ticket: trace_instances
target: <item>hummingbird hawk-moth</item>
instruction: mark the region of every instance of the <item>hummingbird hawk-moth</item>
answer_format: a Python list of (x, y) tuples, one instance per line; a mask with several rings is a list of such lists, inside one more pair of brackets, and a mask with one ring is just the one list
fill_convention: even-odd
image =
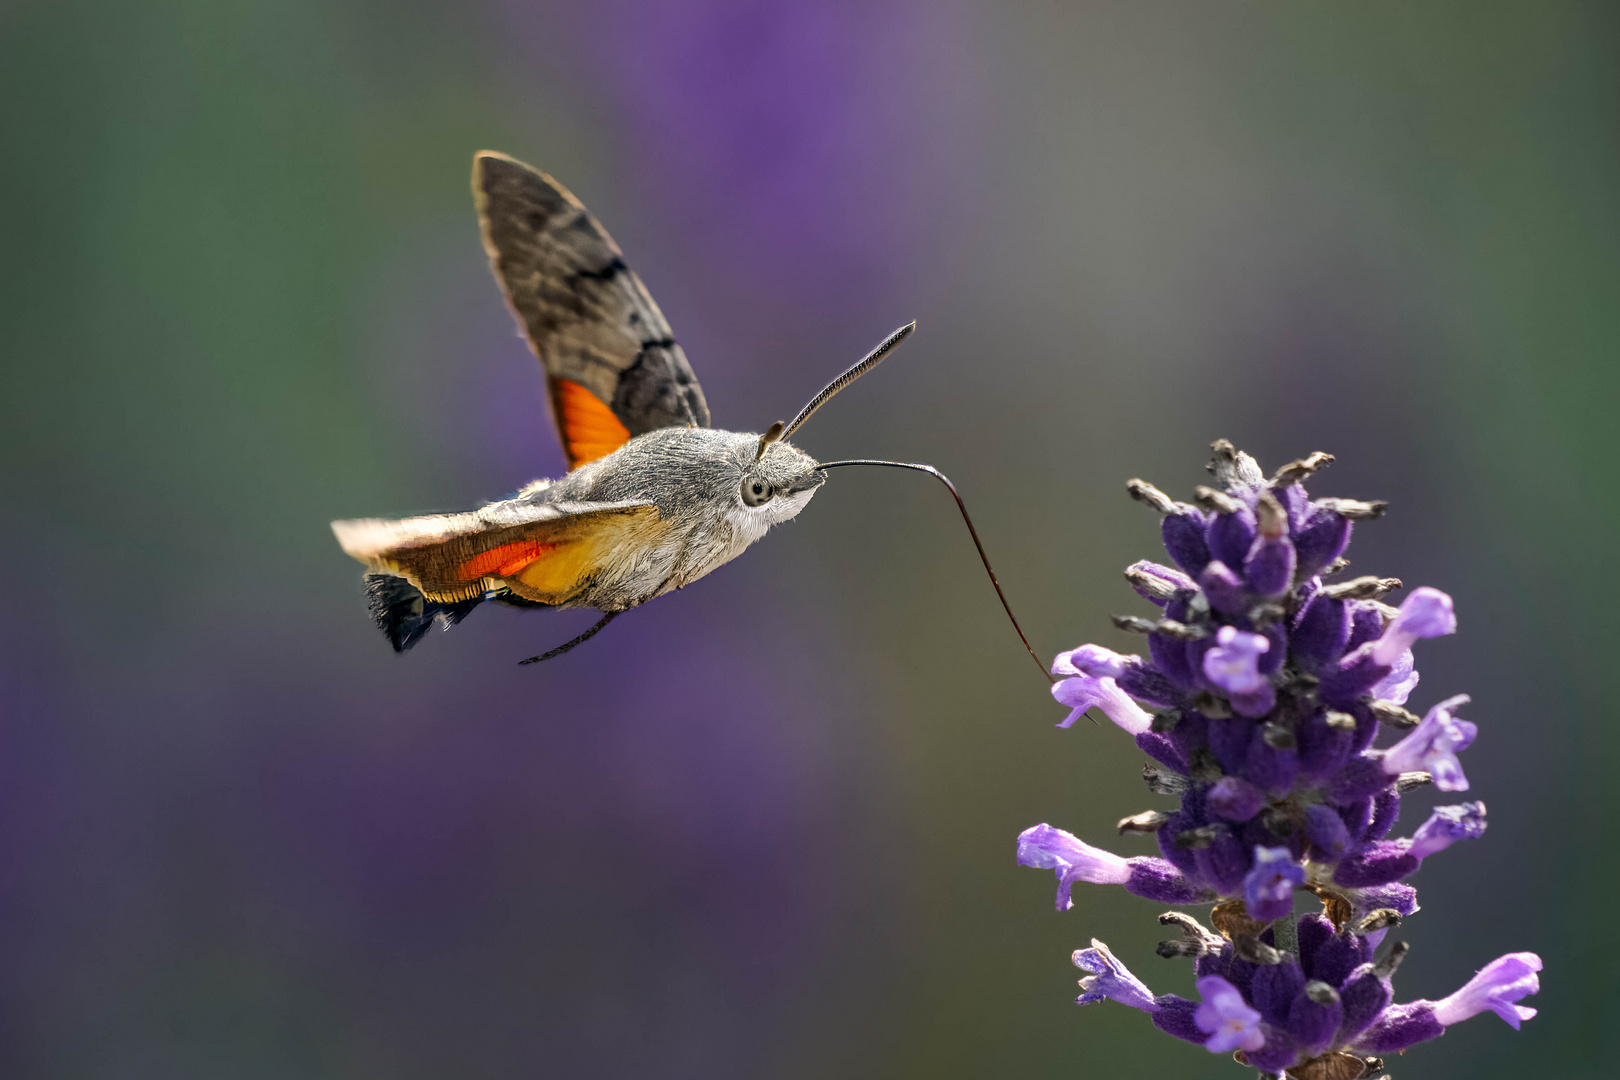
[(503, 154), (485, 151), (474, 156), (472, 186), (483, 242), (504, 297), (545, 370), (548, 401), (570, 468), (560, 480), (536, 480), (510, 497), (467, 512), (389, 520), (359, 519), (331, 523), (342, 550), (366, 565), (365, 588), (372, 616), (398, 653), (411, 648), (436, 621), (448, 629), (485, 601), (528, 607), (598, 609), (604, 617), (579, 637), (523, 664), (555, 656), (591, 637), (615, 616), (701, 577), (739, 555), (775, 525), (797, 516), (826, 479), (826, 470), (843, 465), (885, 465), (926, 471), (950, 483), (930, 466), (871, 461), (818, 462), (786, 440), (821, 404), (881, 360), (916, 324), (901, 328), (817, 395), (789, 424), (776, 423), (763, 434), (715, 430), (701, 387), (662, 313), (609, 234), (572, 193), (546, 174)]

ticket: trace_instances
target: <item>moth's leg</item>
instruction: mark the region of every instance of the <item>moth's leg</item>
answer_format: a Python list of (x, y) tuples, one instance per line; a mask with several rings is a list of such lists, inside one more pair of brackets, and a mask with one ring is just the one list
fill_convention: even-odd
[(611, 621), (623, 613), (623, 610), (607, 612), (599, 621), (582, 633), (565, 643), (542, 654), (528, 658), (519, 662), (520, 666), (544, 661), (553, 658), (569, 651), (588, 640), (599, 632)]
[[(565, 643), (542, 654), (518, 662), (520, 666), (544, 661), (566, 653), (589, 639), (603, 629), (607, 624), (630, 608), (607, 612), (598, 622), (579, 635)], [(652, 594), (658, 596), (676, 575), (672, 572)]]

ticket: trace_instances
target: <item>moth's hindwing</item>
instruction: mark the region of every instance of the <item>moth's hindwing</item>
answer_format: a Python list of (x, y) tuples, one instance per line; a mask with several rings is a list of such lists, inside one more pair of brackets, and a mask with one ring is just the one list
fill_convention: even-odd
[(573, 195), (551, 177), (504, 155), (486, 151), (475, 155), (472, 183), (482, 235), (496, 277), (547, 374), (552, 410), (571, 468), (611, 452), (632, 437), (663, 426), (710, 426), (710, 416), (701, 388), (660, 310), (606, 231)]
[(549, 605), (565, 605), (586, 586), (601, 567), (642, 549), (664, 526), (651, 503), (565, 503), (543, 504), (507, 502), (491, 504), (477, 511), (397, 520), (365, 519), (334, 522), (332, 527), (343, 549), (373, 571), (404, 576), (434, 603), (454, 603), (476, 597), (491, 589), (505, 588), (525, 599)]

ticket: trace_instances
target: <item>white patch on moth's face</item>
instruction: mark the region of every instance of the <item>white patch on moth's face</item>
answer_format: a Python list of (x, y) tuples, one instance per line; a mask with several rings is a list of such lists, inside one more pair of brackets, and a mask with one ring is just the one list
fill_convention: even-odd
[(757, 507), (739, 505), (727, 512), (727, 520), (740, 547), (745, 547), (761, 539), (772, 526), (792, 519), (801, 511), (818, 489), (811, 489), (788, 495), (780, 495)]
[(748, 507), (739, 500), (724, 512), (724, 528), (700, 530), (692, 536), (687, 552), (687, 568), (682, 581), (688, 584), (735, 558), (766, 534), (773, 525), (789, 520), (802, 510), (816, 490), (812, 489), (788, 495), (780, 495), (757, 507)]
[(768, 503), (758, 509), (767, 513), (773, 525), (790, 520), (799, 514), (819, 488), (817, 487), (789, 495), (777, 496)]

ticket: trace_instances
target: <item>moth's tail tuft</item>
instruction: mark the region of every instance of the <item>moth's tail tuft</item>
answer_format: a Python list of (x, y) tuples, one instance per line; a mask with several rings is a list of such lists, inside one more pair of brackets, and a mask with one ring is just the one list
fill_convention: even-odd
[(390, 574), (373, 573), (365, 575), (365, 586), (369, 610), (376, 624), (388, 638), (396, 652), (403, 652), (416, 644), (438, 618), (446, 628), (457, 623), (482, 601), (482, 595), (453, 603), (443, 603), (429, 600), (405, 578)]

